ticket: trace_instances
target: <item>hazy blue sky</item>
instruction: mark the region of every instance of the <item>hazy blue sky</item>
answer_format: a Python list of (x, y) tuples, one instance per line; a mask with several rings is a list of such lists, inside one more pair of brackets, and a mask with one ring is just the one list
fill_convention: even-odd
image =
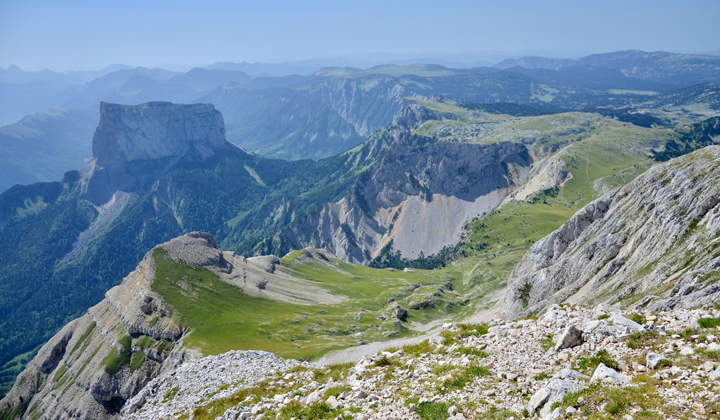
[(16, 65), (31, 70), (46, 68), (61, 70), (100, 68), (112, 63), (153, 66), (163, 63), (210, 64), (219, 61), (277, 62), (376, 53), (404, 54), (410, 57), (433, 56), (451, 58), (464, 54), (470, 59), (494, 59), (501, 56), (542, 55), (568, 57), (633, 48), (651, 51), (701, 52), (720, 52), (720, 0), (680, 1), (646, 0), (601, 1), (589, 0), (561, 1), (520, 0), (514, 1), (391, 0), (335, 1), (306, 0), (300, 1), (247, 1), (57, 0), (0, 0), (0, 66)]

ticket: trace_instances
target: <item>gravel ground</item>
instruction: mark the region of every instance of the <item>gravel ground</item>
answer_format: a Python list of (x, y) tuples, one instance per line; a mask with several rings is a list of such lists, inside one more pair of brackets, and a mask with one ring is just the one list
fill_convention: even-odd
[[(334, 367), (313, 365), (279, 358), (264, 352), (233, 352), (188, 363), (172, 374), (155, 380), (126, 407), (127, 418), (160, 419), (195, 412), (200, 417), (214, 411), (220, 419), (319, 418), (365, 420), (372, 419), (444, 419), (459, 420), (475, 418), (669, 418), (720, 418), (720, 347), (718, 326), (702, 328), (697, 321), (702, 318), (720, 319), (720, 310), (682, 310), (659, 313), (610, 313), (607, 308), (560, 307), (554, 304), (540, 319), (527, 319), (514, 322), (492, 321), (481, 326), (445, 324), (443, 332), (427, 341), (395, 351), (362, 356), (358, 362)], [(244, 389), (243, 400), (235, 404), (230, 396)], [(132, 414), (132, 404), (143, 399), (146, 405)]]

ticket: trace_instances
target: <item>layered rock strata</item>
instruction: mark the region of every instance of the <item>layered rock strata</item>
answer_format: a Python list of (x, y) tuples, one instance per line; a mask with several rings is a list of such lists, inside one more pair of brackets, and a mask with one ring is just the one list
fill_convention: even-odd
[(656, 309), (687, 308), (710, 306), (720, 301), (720, 253), (720, 146), (709, 146), (695, 152), (653, 167), (634, 181), (595, 200), (579, 211), (556, 231), (534, 244), (510, 275), (501, 313), (506, 318), (516, 318), (535, 313), (551, 303), (576, 302), (595, 304), (608, 303), (624, 308), (640, 306)]

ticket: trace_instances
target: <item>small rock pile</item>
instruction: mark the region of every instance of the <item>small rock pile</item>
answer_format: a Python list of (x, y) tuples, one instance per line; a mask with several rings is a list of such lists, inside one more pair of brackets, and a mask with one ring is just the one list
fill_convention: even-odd
[[(410, 419), (539, 418), (544, 419), (601, 417), (609, 418), (718, 418), (720, 414), (720, 333), (717, 326), (702, 328), (697, 321), (703, 318), (720, 319), (720, 310), (681, 310), (660, 313), (612, 312), (607, 307), (587, 308), (553, 305), (540, 318), (515, 321), (496, 321), (480, 326), (446, 324), (440, 336), (420, 344), (365, 357), (355, 364), (331, 367), (319, 367), (293, 361), (286, 361), (264, 352), (236, 352), (192, 362), (170, 375), (155, 380), (125, 408), (129, 418), (174, 418), (183, 413), (207, 411), (213, 405), (223, 407), (217, 417), (226, 420), (316, 418), (365, 420), (374, 419)], [(245, 386), (246, 394), (242, 402), (226, 407), (227, 397)], [(131, 414), (133, 405), (138, 398), (145, 401), (141, 408)], [(166, 393), (179, 386), (173, 399)], [(263, 379), (262, 386), (246, 390)], [(215, 364), (224, 359), (220, 370)]]

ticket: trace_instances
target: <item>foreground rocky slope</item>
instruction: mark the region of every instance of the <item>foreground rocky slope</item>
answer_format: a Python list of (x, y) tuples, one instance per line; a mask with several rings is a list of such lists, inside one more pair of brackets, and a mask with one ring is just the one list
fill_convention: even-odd
[(152, 382), (122, 410), (125, 419), (195, 418), (200, 419), (401, 419), (544, 418), (650, 418), (655, 419), (716, 418), (720, 413), (718, 380), (720, 376), (719, 310), (677, 310), (665, 312), (608, 312), (606, 307), (552, 306), (538, 320), (496, 321), (479, 325), (446, 325), (441, 335), (416, 345), (365, 357), (354, 364), (322, 367), (285, 361), (264, 353), (240, 352), (190, 361), (175, 372), (164, 374)]
[(586, 206), (555, 232), (533, 245), (511, 274), (501, 313), (505, 317), (516, 318), (535, 313), (549, 304), (567, 301), (597, 304), (603, 302), (620, 307), (646, 307), (654, 309), (692, 308), (720, 301), (718, 238), (720, 234), (720, 146), (709, 146), (695, 152), (654, 167), (630, 183), (605, 195)]
[(12, 390), (0, 403), (4, 414), (12, 418), (26, 413), (29, 418), (72, 418), (99, 419), (116, 417), (126, 401), (138, 393), (148, 381), (162, 372), (169, 371), (187, 359), (200, 356), (199, 352), (182, 348), (183, 339), (190, 330), (182, 315), (167, 302), (156, 286), (156, 258), (166, 258), (198, 269), (205, 268), (217, 275), (221, 281), (237, 287), (245, 294), (290, 303), (336, 303), (341, 300), (306, 281), (271, 274), (278, 259), (268, 258), (246, 259), (218, 249), (214, 238), (208, 234), (193, 232), (156, 247), (122, 283), (108, 291), (104, 300), (92, 308), (83, 316), (69, 323), (46, 344), (18, 378)]

